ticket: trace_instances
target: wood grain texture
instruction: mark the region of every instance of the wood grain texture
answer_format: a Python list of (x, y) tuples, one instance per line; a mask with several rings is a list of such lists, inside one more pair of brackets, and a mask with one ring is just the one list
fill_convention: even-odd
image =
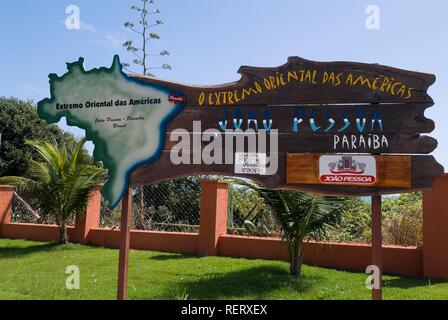
[[(278, 154), (279, 164), (277, 173), (273, 175), (236, 175), (234, 172), (234, 165), (230, 164), (221, 164), (203, 165), (205, 164), (174, 165), (170, 160), (170, 152), (164, 151), (159, 162), (149, 165), (144, 165), (136, 169), (130, 176), (130, 181), (131, 187), (160, 182), (187, 176), (200, 175), (214, 175), (235, 176), (252, 179), (264, 186), (273, 189), (287, 188), (307, 192), (323, 194), (369, 196), (369, 195), (390, 194), (420, 190), (431, 189), (434, 179), (443, 174), (443, 167), (435, 160), (433, 156), (421, 156), (415, 155), (411, 156), (411, 188), (386, 187), (340, 186), (335, 190), (334, 186), (328, 185), (292, 184), (286, 183), (286, 159), (287, 153), (283, 152)], [(194, 152), (190, 155), (193, 156)]]
[(381, 65), (350, 62), (319, 62), (307, 60), (299, 57), (290, 57), (285, 64), (278, 67), (258, 67), (242, 66), (238, 71), (241, 75), (241, 79), (235, 82), (212, 86), (195, 86), (165, 81), (139, 75), (130, 75), (140, 80), (154, 84), (160, 84), (182, 92), (186, 97), (189, 106), (210, 105), (265, 105), (311, 103), (405, 103), (434, 103), (427, 93), (428, 88), (435, 82), (435, 75), (404, 70)]
[[(412, 173), (411, 168), (411, 156), (373, 156), (376, 161), (376, 169), (377, 173), (376, 178), (376, 182), (371, 186), (386, 187), (411, 188), (411, 177)], [(311, 184), (318, 185), (322, 184), (319, 178), (319, 158), (324, 154), (295, 154), (289, 153), (287, 156), (286, 180), (288, 184)], [(334, 185), (334, 189), (338, 189), (341, 185)]]
[[(315, 133), (323, 133), (330, 125), (328, 117), (334, 119), (335, 123), (334, 127), (326, 133), (337, 133), (344, 125), (344, 117), (350, 121), (350, 126), (342, 133), (360, 133), (356, 123), (360, 112), (365, 114), (360, 119), (366, 118), (365, 133), (429, 133), (433, 131), (435, 126), (433, 121), (425, 117), (424, 112), (431, 105), (419, 104), (389, 104), (385, 105), (316, 105), (312, 106), (304, 105), (287, 106), (283, 105), (253, 107), (249, 106), (207, 107), (203, 108), (191, 107), (186, 108), (168, 124), (167, 131), (183, 128), (192, 132), (193, 121), (201, 121), (203, 130), (212, 128), (219, 129), (219, 121), (228, 121), (227, 129), (235, 129), (232, 122), (235, 117), (243, 119), (242, 130), (246, 130), (248, 120), (256, 119), (261, 130), (262, 122), (269, 113), (273, 123), (273, 127), (283, 133), (293, 133), (294, 118), (298, 117), (304, 121), (299, 126), (300, 134)], [(379, 114), (382, 121), (382, 130), (379, 129), (378, 122), (371, 129), (371, 122), (374, 118), (375, 114)], [(310, 117), (315, 118), (315, 124), (321, 128), (316, 132), (312, 131), (310, 124)], [(253, 121), (249, 128), (254, 128)]]
[[(425, 154), (430, 153), (436, 149), (438, 144), (434, 138), (427, 136), (421, 136), (417, 134), (391, 134), (377, 135), (380, 140), (383, 135), (387, 140), (387, 145), (379, 142), (379, 147), (375, 147), (375, 142), (371, 142), (371, 146), (369, 146), (369, 135), (362, 135), (366, 143), (360, 143), (360, 134), (354, 134), (357, 142), (353, 144), (351, 140), (352, 135), (347, 136), (347, 143), (343, 142), (343, 135), (338, 135), (340, 142), (335, 146), (335, 138), (333, 134), (296, 134), (292, 133), (286, 134), (276, 134), (272, 133), (266, 134), (267, 151), (274, 151), (269, 149), (271, 144), (271, 140), (277, 140), (278, 152), (313, 153), (311, 152), (320, 153), (330, 152), (339, 153), (384, 153)], [(209, 141), (201, 141), (203, 133), (185, 133), (182, 138), (174, 136), (170, 138), (170, 131), (166, 136), (164, 150), (168, 151), (177, 145), (183, 138), (190, 141), (190, 150), (195, 151), (200, 151), (210, 143)], [(244, 148), (241, 152), (247, 151), (249, 147), (248, 140), (258, 140), (257, 133), (234, 133), (228, 134), (215, 132), (225, 145), (226, 135), (234, 136), (234, 146), (239, 135), (244, 141)], [(195, 140), (200, 140), (199, 144), (192, 143)], [(252, 139), (248, 138), (253, 135)]]
[[(241, 130), (255, 127), (253, 120), (257, 120), (258, 129), (263, 129), (263, 120), (272, 120), (272, 130), (267, 136), (267, 156), (278, 156), (278, 171), (272, 175), (236, 175), (245, 178), (252, 178), (268, 188), (290, 188), (308, 192), (349, 195), (377, 195), (430, 188), (434, 179), (443, 173), (443, 167), (431, 156), (414, 155), (430, 153), (437, 147), (437, 140), (420, 134), (434, 131), (434, 122), (424, 117), (425, 110), (435, 104), (426, 91), (435, 81), (435, 75), (404, 70), (380, 65), (348, 62), (315, 62), (296, 57), (290, 57), (285, 65), (265, 68), (244, 66), (239, 69), (242, 78), (235, 82), (212, 86), (195, 86), (177, 83), (136, 75), (131, 77), (153, 84), (163, 85), (180, 94), (169, 99), (186, 99), (186, 108), (167, 125), (164, 150), (159, 160), (153, 164), (141, 166), (130, 175), (131, 186), (154, 183), (191, 175), (215, 175), (236, 176), (234, 164), (188, 164), (174, 165), (169, 157), (178, 140), (170, 140), (171, 133), (183, 129), (189, 140), (188, 146), (179, 151), (188, 159), (201, 159), (202, 150), (212, 139), (202, 141), (201, 136), (205, 130), (214, 129), (213, 136), (224, 140), (222, 124), (226, 124), (225, 129), (235, 130), (234, 119), (241, 122)], [(378, 177), (388, 181), (388, 186), (337, 186), (302, 183), (287, 184), (287, 153), (366, 153), (383, 154), (387, 153), (412, 154), (404, 167), (379, 162)], [(234, 157), (235, 149), (223, 146), (218, 150), (223, 153), (222, 159)], [(252, 136), (259, 137), (264, 131), (252, 131)], [(294, 126), (294, 117), (302, 119), (298, 126)], [(243, 152), (248, 152), (248, 143), (243, 141)], [(278, 149), (270, 148), (272, 141), (277, 141)], [(376, 137), (381, 141), (380, 146), (371, 141)], [(410, 178), (405, 187), (402, 181)], [(356, 125), (358, 119), (362, 126)], [(260, 152), (258, 144), (256, 152)]]

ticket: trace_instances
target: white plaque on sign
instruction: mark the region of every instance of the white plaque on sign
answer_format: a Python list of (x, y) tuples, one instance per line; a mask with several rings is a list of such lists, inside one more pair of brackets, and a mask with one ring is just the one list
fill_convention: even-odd
[(235, 174), (245, 174), (262, 175), (266, 174), (266, 154), (260, 153), (235, 153)]
[(374, 156), (360, 155), (325, 155), (320, 157), (319, 162), (319, 174), (320, 182), (324, 184), (363, 185), (372, 185), (377, 181), (376, 172), (376, 160)]

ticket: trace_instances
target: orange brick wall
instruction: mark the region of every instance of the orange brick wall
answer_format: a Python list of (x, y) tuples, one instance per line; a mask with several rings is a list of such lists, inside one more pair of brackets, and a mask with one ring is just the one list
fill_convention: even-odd
[[(324, 267), (364, 272), (367, 266), (371, 264), (371, 245), (365, 244), (331, 243), (332, 242), (322, 243), (311, 242), (306, 245), (304, 260), (306, 264)], [(233, 257), (259, 258), (263, 259), (288, 260), (288, 253), (287, 249), (280, 239), (249, 237), (224, 235), (219, 238), (219, 255)], [(392, 274), (396, 274), (405, 276), (418, 277), (422, 276), (422, 248), (412, 247), (383, 246), (383, 264), (384, 272)]]
[(448, 280), (448, 174), (446, 174), (436, 180), (431, 191), (424, 191), (423, 204), (424, 214), (423, 229), (424, 241), (423, 260), (423, 274), (425, 277), (442, 279)]

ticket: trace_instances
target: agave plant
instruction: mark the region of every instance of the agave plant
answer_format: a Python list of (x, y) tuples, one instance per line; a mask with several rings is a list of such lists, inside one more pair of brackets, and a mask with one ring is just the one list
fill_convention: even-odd
[(63, 145), (57, 145), (41, 141), (27, 141), (37, 152), (41, 161), (30, 160), (29, 178), (23, 177), (0, 177), (0, 184), (9, 184), (14, 185), (25, 191), (36, 200), (40, 212), (43, 218), (51, 217), (57, 222), (60, 232), (59, 243), (68, 243), (67, 232), (67, 221), (79, 215), (85, 214), (89, 196), (94, 188), (105, 179), (106, 173), (104, 169), (90, 163), (90, 158), (85, 152), (83, 147), (86, 140), (83, 140), (70, 142)]
[(325, 238), (327, 230), (339, 223), (342, 213), (341, 209), (344, 199), (340, 197), (329, 197), (309, 194), (288, 190), (272, 190), (261, 187), (256, 184), (240, 180), (236, 180), (238, 184), (246, 185), (258, 193), (263, 200), (271, 207), (280, 226), (283, 240), (287, 243), (290, 261), (290, 274), (293, 276), (300, 276), (301, 274), (305, 247), (304, 242), (311, 240), (321, 240)]

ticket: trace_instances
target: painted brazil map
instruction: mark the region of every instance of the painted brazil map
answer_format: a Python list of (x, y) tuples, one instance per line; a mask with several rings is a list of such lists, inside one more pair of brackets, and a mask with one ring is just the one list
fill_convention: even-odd
[(165, 87), (146, 83), (129, 77), (123, 72), (119, 57), (115, 56), (111, 68), (102, 68), (85, 71), (83, 64), (85, 59), (81, 58), (76, 62), (67, 64), (68, 72), (60, 77), (55, 74), (49, 74), (51, 97), (38, 102), (38, 115), (51, 123), (58, 122), (62, 117), (66, 117), (68, 125), (75, 126), (85, 130), (87, 139), (92, 141), (95, 146), (93, 154), (96, 161), (101, 161), (109, 173), (109, 178), (102, 190), (103, 195), (109, 202), (111, 207), (116, 207), (128, 185), (128, 173), (141, 164), (153, 162), (159, 158), (163, 148), (165, 128), (167, 123), (185, 107), (185, 100), (182, 94)]

